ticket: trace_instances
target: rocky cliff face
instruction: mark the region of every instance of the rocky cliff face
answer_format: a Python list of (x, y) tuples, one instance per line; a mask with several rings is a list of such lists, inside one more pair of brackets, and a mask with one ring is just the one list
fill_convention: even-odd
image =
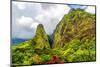
[(69, 14), (64, 15), (64, 16), (60, 22), (57, 26), (55, 30), (53, 36), (54, 34), (53, 39), (53, 47), (58, 48), (63, 48), (66, 44), (70, 42), (74, 39), (78, 39), (80, 41), (92, 39), (94, 36), (95, 38), (95, 15), (93, 15), (82, 10), (78, 9), (77, 10), (73, 10), (69, 12)]

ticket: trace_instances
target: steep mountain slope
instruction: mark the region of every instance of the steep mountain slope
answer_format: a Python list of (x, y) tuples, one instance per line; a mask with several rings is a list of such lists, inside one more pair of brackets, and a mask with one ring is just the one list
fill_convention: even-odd
[(90, 39), (94, 37), (95, 37), (95, 15), (90, 14), (82, 10), (78, 9), (77, 10), (73, 10), (69, 12), (71, 13), (64, 15), (64, 16), (60, 22), (57, 26), (54, 32), (54, 37), (53, 42), (54, 42), (53, 46), (57, 48), (61, 48), (62, 47), (63, 48), (66, 44), (67, 43), (73, 40), (73, 39), (77, 39), (81, 41), (83, 40)]
[(91, 14), (79, 9), (75, 10), (73, 10), (68, 13), (69, 14), (64, 15), (64, 16), (60, 22), (57, 26), (54, 32), (53, 37), (53, 49), (60, 50), (61, 57), (60, 55), (61, 59), (62, 58), (67, 62), (75, 62), (90, 61), (95, 61), (96, 59), (96, 37), (95, 39), (96, 35), (96, 31), (95, 27), (96, 29), (95, 25), (96, 27), (95, 23), (96, 23), (95, 19), (95, 15), (93, 14)]
[(50, 48), (49, 39), (48, 41), (48, 36), (45, 31), (42, 24), (39, 24), (37, 27), (36, 34), (34, 38), (32, 40), (31, 44), (33, 44), (34, 49), (45, 49)]

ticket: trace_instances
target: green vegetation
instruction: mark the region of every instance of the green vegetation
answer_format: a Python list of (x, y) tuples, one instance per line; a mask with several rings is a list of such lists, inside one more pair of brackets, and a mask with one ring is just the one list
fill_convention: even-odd
[(64, 16), (57, 26), (52, 36), (54, 38), (49, 38), (51, 37), (47, 35), (44, 29), (42, 24), (39, 24), (37, 28), (35, 37), (32, 39), (24, 42), (17, 45), (12, 45), (12, 63), (18, 65), (27, 65), (44, 64), (50, 64), (61, 63), (74, 62), (78, 62), (95, 61), (96, 59), (96, 31), (95, 26), (96, 22), (95, 15), (93, 14), (91, 14), (79, 9), (75, 10), (71, 10), (68, 14), (64, 15)]

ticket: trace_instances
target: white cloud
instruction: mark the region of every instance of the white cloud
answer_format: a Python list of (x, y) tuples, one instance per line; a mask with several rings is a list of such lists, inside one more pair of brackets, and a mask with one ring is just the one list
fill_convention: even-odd
[(85, 11), (90, 13), (95, 14), (95, 6), (88, 6), (86, 10)]
[(33, 22), (33, 19), (29, 17), (21, 16), (22, 17), (18, 19), (19, 24), (25, 24), (23, 25), (29, 24)]
[(26, 8), (25, 6), (25, 2), (13, 2), (13, 4), (15, 4), (19, 9), (23, 9), (22, 10)]
[(36, 27), (37, 27), (38, 22), (34, 20), (34, 17), (41, 11), (39, 10), (40, 8), (39, 9), (40, 5), (35, 3), (27, 3), (21, 2), (23, 5), (24, 3), (25, 9), (21, 9), (17, 6), (21, 3), (19, 2), (12, 2), (12, 37), (15, 38), (32, 38), (34, 36)]
[(40, 4), (42, 5), (42, 9), (40, 14), (39, 14), (34, 18), (37, 20), (41, 23), (43, 24), (45, 29), (48, 34), (52, 34), (56, 26), (64, 15), (65, 14), (67, 14), (68, 13), (70, 9), (67, 5), (55, 4), (51, 5), (53, 4)]
[(39, 23), (35, 21), (30, 17), (20, 16), (22, 17), (20, 17), (16, 19), (16, 23), (12, 25), (15, 25), (12, 27), (13, 31), (12, 29), (13, 35), (14, 37), (19, 38), (23, 38), (27, 39), (28, 38), (32, 38), (34, 36), (37, 26)]
[(31, 28), (36, 29), (39, 23), (35, 22), (31, 25)]
[[(20, 3), (18, 1), (17, 4), (13, 2), (12, 6), (13, 4), (12, 14), (13, 12), (12, 17), (12, 33), (13, 37), (22, 38), (32, 38), (35, 34), (36, 28), (38, 24), (43, 24), (45, 29), (48, 34), (52, 34), (52, 33), (56, 26), (63, 16), (64, 14), (69, 12), (70, 8), (66, 5), (52, 4), (36, 3), (25, 3), (21, 2), (21, 5), (23, 5), (24, 9), (20, 9), (19, 7)], [(42, 5), (46, 5), (46, 7), (44, 6)]]
[[(21, 16), (20, 18), (15, 21), (17, 21), (17, 25), (16, 25), (19, 29), (17, 31), (19, 31), (16, 37), (19, 38), (23, 38), (27, 39), (28, 38), (32, 38), (34, 36), (37, 26), (39, 23), (35, 21), (30, 17)], [(16, 28), (15, 30), (16, 32)]]

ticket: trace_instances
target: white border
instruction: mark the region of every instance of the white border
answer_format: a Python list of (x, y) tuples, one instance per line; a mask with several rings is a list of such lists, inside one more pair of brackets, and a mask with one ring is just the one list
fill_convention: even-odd
[(0, 0), (0, 67), (7, 67), (11, 66), (9, 65), (10, 61), (9, 62), (10, 58), (10, 0)]

